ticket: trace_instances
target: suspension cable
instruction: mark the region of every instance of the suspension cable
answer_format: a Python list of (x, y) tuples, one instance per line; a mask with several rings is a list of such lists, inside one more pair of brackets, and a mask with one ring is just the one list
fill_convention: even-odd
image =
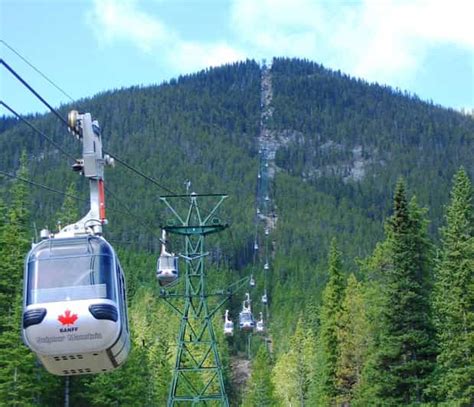
[(68, 124), (66, 120), (60, 115), (58, 111), (53, 108), (44, 98), (40, 95), (12, 68), (1, 58), (0, 59), (0, 63), (18, 80), (32, 93), (45, 105), (49, 108), (50, 111), (54, 114), (67, 126), (68, 126)]
[(1, 99), (0, 101), (0, 105), (4, 106), (4, 107), (24, 123), (26, 124), (53, 145), (61, 152), (68, 157), (74, 161), (76, 161), (76, 158), (71, 154), (65, 150), (57, 143), (42, 132), (30, 122), (23, 117), (19, 114), (3, 101)]
[[(61, 116), (59, 112), (55, 109), (37, 92), (9, 65), (0, 57), (0, 64), (4, 65), (7, 70), (18, 80), (32, 93), (56, 116), (60, 119), (61, 122), (65, 124), (68, 129), (69, 127), (68, 122)], [(105, 154), (107, 154), (113, 158), (119, 163), (127, 168), (136, 174), (142, 177), (152, 183), (159, 188), (173, 195), (177, 195), (174, 191), (162, 185), (154, 179), (146, 174), (127, 163), (116, 155), (110, 152), (103, 150)]]
[[(27, 184), (37, 187), (68, 197), (72, 198), (78, 201), (89, 203), (89, 199), (79, 197), (65, 192), (48, 186), (31, 180), (27, 178), (22, 177), (0, 170), (0, 175), (21, 181)], [(108, 210), (114, 212), (135, 217), (137, 217), (130, 212), (114, 208), (108, 208)]]
[(14, 53), (28, 65), (33, 69), (46, 80), (58, 90), (72, 102), (74, 102), (73, 98), (60, 87), (49, 78), (36, 67), (29, 61), (10, 45), (5, 41), (1, 39), (0, 38), (0, 42), (4, 45)]
[(143, 223), (141, 219), (137, 215), (133, 214), (129, 207), (122, 201), (118, 198), (116, 194), (111, 191), (109, 187), (104, 187), (107, 193), (125, 209), (129, 216), (130, 216), (136, 219), (137, 223), (139, 224), (150, 232), (156, 237), (161, 240), (154, 230), (152, 230), (148, 224)]
[(0, 170), (0, 174), (7, 177), (20, 180), (21, 181), (36, 187), (42, 188), (51, 192), (57, 193), (62, 195), (68, 197), (81, 201), (85, 202), (89, 202), (89, 200), (84, 198), (81, 198), (57, 189), (38, 183), (29, 179), (25, 178), (12, 174), (8, 173), (4, 171)]

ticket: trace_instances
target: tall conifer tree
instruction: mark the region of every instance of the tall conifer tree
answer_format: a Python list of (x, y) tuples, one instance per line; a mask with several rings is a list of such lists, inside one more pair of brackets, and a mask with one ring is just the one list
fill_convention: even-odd
[(465, 170), (461, 169), (455, 174), (450, 203), (446, 210), (446, 226), (441, 229), (442, 243), (440, 258), (436, 268), (436, 274), (434, 296), (434, 319), (436, 327), (438, 344), (438, 352), (435, 391), (439, 401), (452, 403), (458, 405), (472, 405), (474, 401), (474, 387), (473, 383), (474, 373), (474, 217), (472, 200), (473, 192), (472, 185)]
[(336, 382), (338, 394), (337, 403), (343, 405), (350, 405), (355, 392), (357, 391), (361, 381), (362, 370), (364, 363), (367, 351), (369, 339), (369, 328), (365, 308), (362, 287), (353, 274), (351, 274), (348, 279), (347, 287), (339, 316), (337, 335), (339, 343), (339, 350), (337, 362), (336, 377)]
[[(2, 239), (2, 265), (0, 273), (1, 286), (0, 335), (0, 405), (22, 406), (35, 404), (40, 405), (53, 405), (57, 400), (55, 386), (57, 382), (38, 365), (33, 354), (23, 344), (21, 338), (21, 328), (23, 277), (24, 258), (29, 248), (29, 243), (27, 226), (29, 213), (28, 208), (28, 191), (24, 183), (17, 181), (11, 187), (11, 203), (7, 216), (7, 221), (3, 228)], [(23, 152), (20, 163), (19, 176), (23, 178), (28, 178), (26, 154)]]
[(273, 407), (278, 405), (274, 395), (274, 389), (270, 374), (271, 368), (270, 356), (265, 346), (260, 346), (253, 364), (251, 376), (247, 385), (247, 389), (243, 401), (243, 407), (253, 407), (257, 406), (264, 407)]
[(388, 239), (390, 248), (391, 266), (386, 270), (385, 283), (385, 304), (382, 312), (383, 330), (377, 356), (377, 374), (375, 378), (379, 398), (389, 405), (405, 405), (422, 402), (424, 398), (424, 394), (433, 365), (434, 347), (432, 337), (431, 316), (429, 310), (429, 275), (430, 267), (429, 260), (430, 250), (423, 213), (414, 200), (409, 203), (406, 196), (405, 183), (401, 180), (397, 183), (394, 200), (394, 212), (387, 224)]
[(283, 405), (288, 406), (294, 405), (303, 406), (308, 405), (309, 388), (310, 382), (314, 375), (314, 362), (315, 340), (314, 335), (311, 328), (307, 326), (304, 320), (300, 318), (297, 324), (295, 332), (290, 341), (289, 350), (280, 356), (273, 370), (273, 380), (275, 387), (275, 392)]
[(336, 377), (336, 367), (339, 350), (337, 332), (338, 316), (340, 312), (344, 294), (344, 278), (342, 272), (342, 266), (341, 253), (338, 249), (334, 238), (331, 243), (329, 255), (328, 272), (329, 278), (323, 293), (322, 307), (320, 313), (320, 328), (318, 338), (316, 356), (316, 375), (313, 387), (311, 393), (311, 398), (313, 405), (328, 405), (334, 402), (337, 394)]

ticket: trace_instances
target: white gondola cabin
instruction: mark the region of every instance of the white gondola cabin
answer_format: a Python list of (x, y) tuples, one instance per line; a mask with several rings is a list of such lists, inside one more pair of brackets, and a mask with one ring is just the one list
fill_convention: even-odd
[(178, 277), (178, 257), (173, 254), (166, 251), (166, 233), (164, 229), (162, 232), (162, 242), (161, 253), (158, 259), (157, 264), (157, 271), (156, 275), (160, 285), (165, 286), (170, 284), (175, 281)]
[(37, 354), (40, 361), (49, 372), (56, 375), (74, 375), (103, 372), (115, 369), (126, 360), (130, 347), (130, 338), (127, 314), (125, 281), (121, 266), (113, 249), (104, 238), (96, 236), (83, 236), (70, 238), (50, 238), (35, 245), (28, 255), (25, 270), (25, 284), (23, 316), (23, 338), (28, 347)]
[(257, 333), (264, 333), (265, 331), (265, 326), (263, 318), (263, 315), (261, 311), (260, 314), (260, 318), (257, 322), (256, 325), (256, 329), (255, 329)]
[(250, 277), (249, 283), (250, 287), (253, 287), (251, 288), (255, 287), (256, 283), (254, 278), (252, 274)]
[(255, 325), (254, 319), (252, 314), (250, 310), (245, 309), (240, 312), (239, 317), (239, 325), (241, 330), (246, 331), (248, 332), (253, 330)]
[(243, 302), (242, 310), (239, 314), (239, 326), (241, 330), (248, 332), (253, 330), (255, 326), (255, 323), (251, 309), (251, 302), (249, 293), (246, 293), (246, 298)]
[(234, 325), (233, 321), (230, 320), (228, 316), (229, 312), (227, 309), (225, 313), (224, 330), (224, 335), (227, 336), (233, 336), (234, 330)]
[(24, 342), (37, 356), (40, 361), (51, 374), (66, 376), (105, 372), (112, 370), (124, 363), (130, 351), (130, 337), (127, 312), (125, 278), (117, 256), (110, 244), (102, 236), (102, 226), (106, 224), (105, 209), (105, 190), (103, 176), (105, 165), (113, 165), (113, 158), (103, 155), (100, 128), (98, 122), (92, 119), (90, 113), (80, 114), (76, 111), (71, 111), (68, 116), (69, 131), (83, 142), (83, 157), (74, 164), (73, 168), (89, 179), (90, 193), (90, 210), (82, 219), (61, 229), (55, 236), (46, 231), (40, 233), (44, 240), (33, 246), (25, 261), (22, 330)]

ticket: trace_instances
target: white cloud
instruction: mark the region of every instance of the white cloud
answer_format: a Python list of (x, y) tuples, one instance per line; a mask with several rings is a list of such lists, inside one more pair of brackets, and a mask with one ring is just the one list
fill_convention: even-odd
[(114, 1), (116, 0), (95, 0), (94, 7), (89, 17), (94, 27), (96, 35), (101, 42), (109, 44), (117, 40), (127, 41), (132, 43), (144, 51), (149, 52), (158, 44), (169, 42), (174, 36), (172, 32), (166, 29), (163, 23), (156, 19), (154, 19), (136, 8), (136, 1), (130, 0)]
[(403, 1), (365, 0), (361, 2), (321, 2), (310, 0), (261, 0), (234, 0), (232, 7), (232, 23), (235, 33), (255, 55), (274, 56), (296, 56), (308, 58), (372, 81), (387, 82), (395, 85), (414, 76), (422, 63), (431, 46), (450, 44), (472, 51), (474, 56), (474, 25), (471, 20), (474, 13), (474, 2), (461, 0), (447, 2), (442, 0), (419, 0)]
[(167, 64), (177, 73), (187, 73), (212, 66), (217, 66), (246, 58), (245, 54), (223, 41), (213, 42), (199, 42), (186, 40), (157, 17), (140, 10), (137, 0), (94, 0), (94, 6), (88, 17), (89, 22), (94, 28), (95, 35), (102, 44), (109, 45), (119, 41), (126, 42), (149, 54), (159, 55), (160, 62)]
[[(130, 44), (150, 55), (159, 55), (159, 62), (169, 66), (175, 75), (248, 58), (270, 58), (274, 56), (302, 57), (320, 62), (325, 65), (370, 80), (406, 88), (422, 67), (425, 57), (433, 46), (451, 44), (474, 53), (474, 25), (471, 21), (474, 11), (474, 2), (470, 0), (364, 0), (357, 2), (345, 1), (287, 0), (233, 0), (230, 4), (230, 20), (215, 23), (231, 30), (232, 38), (203, 42), (184, 38), (155, 14), (142, 11), (140, 0), (93, 0), (93, 7), (89, 19), (100, 42), (106, 45), (122, 42)], [(155, 4), (163, 5), (162, 0), (154, 0)]]

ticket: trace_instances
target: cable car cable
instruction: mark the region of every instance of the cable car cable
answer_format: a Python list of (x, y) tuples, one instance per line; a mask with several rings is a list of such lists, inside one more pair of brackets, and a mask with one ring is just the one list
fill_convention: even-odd
[[(37, 128), (30, 122), (24, 118), (12, 108), (3, 101), (0, 100), (0, 105), (2, 105), (19, 119), (47, 140), (57, 148), (64, 154), (76, 162), (76, 158), (65, 150), (53, 140), (47, 136)], [(171, 194), (175, 194), (173, 191), (163, 186), (158, 183), (152, 178), (128, 164), (124, 160), (120, 159), (117, 155), (111, 153), (104, 150), (104, 153), (108, 154), (118, 162), (123, 165), (127, 168), (151, 182), (160, 188)]]
[(121, 206), (125, 208), (126, 212), (132, 217), (136, 219), (138, 223), (139, 224), (146, 229), (153, 235), (159, 239), (160, 239), (160, 236), (157, 236), (153, 230), (147, 224), (143, 223), (142, 223), (141, 219), (137, 215), (133, 214), (129, 207), (122, 201), (118, 198), (116, 194), (112, 192), (107, 186), (104, 187), (107, 193), (112, 196), (112, 198), (118, 202)]
[[(57, 110), (52, 107), (47, 101), (26, 82), (16, 71), (1, 58), (0, 59), (0, 63), (4, 65), (6, 69), (40, 100), (51, 112), (55, 115), (69, 128), (67, 120), (62, 117)], [(159, 184), (157, 181), (143, 173), (142, 171), (138, 170), (118, 157), (117, 155), (110, 152), (104, 150), (104, 153), (109, 155), (122, 165), (151, 182), (160, 188), (173, 195), (177, 195), (175, 192)], [(18, 116), (15, 112), (14, 114)]]
[(51, 112), (55, 115), (67, 126), (68, 126), (68, 124), (66, 120), (37, 92), (12, 68), (5, 62), (3, 58), (0, 58), (0, 64), (4, 65), (4, 67), (32, 93), (44, 104), (48, 107)]
[(155, 180), (152, 177), (148, 176), (139, 170), (133, 167), (132, 166), (121, 159), (116, 155), (110, 152), (104, 150), (104, 153), (107, 154), (113, 158), (118, 162), (133, 172), (134, 172), (142, 177), (156, 185), (158, 187), (173, 195), (176, 195), (176, 193), (168, 188), (161, 185)]
[[(43, 103), (56, 116), (69, 128), (67, 120), (62, 117), (57, 110), (52, 107), (47, 101), (26, 82), (16, 71), (1, 58), (0, 59), (0, 63), (4, 65), (6, 69)], [(151, 182), (155, 184), (155, 185), (171, 194), (176, 195), (176, 193), (169, 189), (159, 184), (157, 181), (131, 166), (121, 159), (116, 155), (110, 152), (104, 151), (105, 154), (108, 154), (118, 162), (123, 165), (127, 168)], [(18, 117), (21, 117), (16, 113), (11, 110), (2, 102), (5, 106), (9, 110)]]
[[(5, 66), (5, 68), (31, 92), (44, 104), (45, 104), (52, 113), (59, 118), (61, 122), (65, 124), (68, 129), (69, 127), (67, 120), (62, 117), (59, 112), (55, 109), (37, 92), (9, 65), (5, 62), (3, 58), (0, 58), (0, 63)], [(166, 187), (165, 187), (152, 178), (153, 177), (148, 176), (141, 171), (135, 168), (121, 159), (116, 155), (103, 149), (104, 154), (107, 154), (113, 158), (118, 162), (123, 165), (130, 170), (162, 189), (173, 195), (177, 195), (175, 192)]]
[(10, 178), (17, 179), (30, 185), (42, 188), (51, 192), (57, 193), (67, 197), (70, 197), (77, 200), (85, 202), (89, 202), (89, 200), (87, 199), (78, 197), (48, 186), (44, 185), (28, 179), (15, 175), (8, 173), (4, 171), (0, 170), (0, 175), (2, 175)]
[(65, 150), (57, 143), (49, 137), (47, 136), (36, 127), (29, 121), (24, 118), (14, 110), (7, 104), (4, 101), (0, 100), (0, 104), (13, 114), (19, 119), (26, 124), (53, 145), (61, 152), (68, 157), (74, 161), (76, 161), (76, 158), (71, 154)]
[[(53, 140), (47, 136), (26, 119), (25, 119), (4, 102), (0, 100), (0, 104), (2, 105), (15, 115), (21, 120), (49, 142), (59, 149), (62, 153), (70, 158), (75, 161), (77, 160)], [(112, 191), (106, 187), (106, 189), (113, 197), (117, 201), (126, 209), (126, 213), (131, 216), (138, 220), (138, 216), (134, 215), (126, 205), (122, 203)], [(53, 192), (62, 193), (62, 192), (53, 188), (48, 187), (43, 185), (44, 188), (52, 191)], [(83, 200), (80, 198), (69, 195), (71, 197), (79, 200)], [(41, 186), (41, 184), (36, 185), (33, 181), (31, 185)], [(142, 226), (149, 227), (138, 221)], [(84, 200), (87, 202), (89, 200)], [(125, 212), (119, 211), (123, 213)], [(23, 181), (27, 182), (26, 180)]]
[[(88, 203), (91, 201), (88, 199), (79, 197), (65, 192), (34, 181), (0, 170), (0, 175), (2, 175), (13, 179), (17, 179), (21, 181), (31, 185), (37, 187), (68, 197), (84, 202)], [(128, 215), (132, 215), (132, 214), (122, 210), (113, 208), (109, 208), (110, 211)]]
[(44, 74), (29, 61), (24, 57), (16, 50), (4, 40), (0, 39), (0, 43), (2, 43), (33, 69), (47, 81), (52, 85), (58, 90), (72, 102), (74, 102), (73, 98), (60, 87)]

